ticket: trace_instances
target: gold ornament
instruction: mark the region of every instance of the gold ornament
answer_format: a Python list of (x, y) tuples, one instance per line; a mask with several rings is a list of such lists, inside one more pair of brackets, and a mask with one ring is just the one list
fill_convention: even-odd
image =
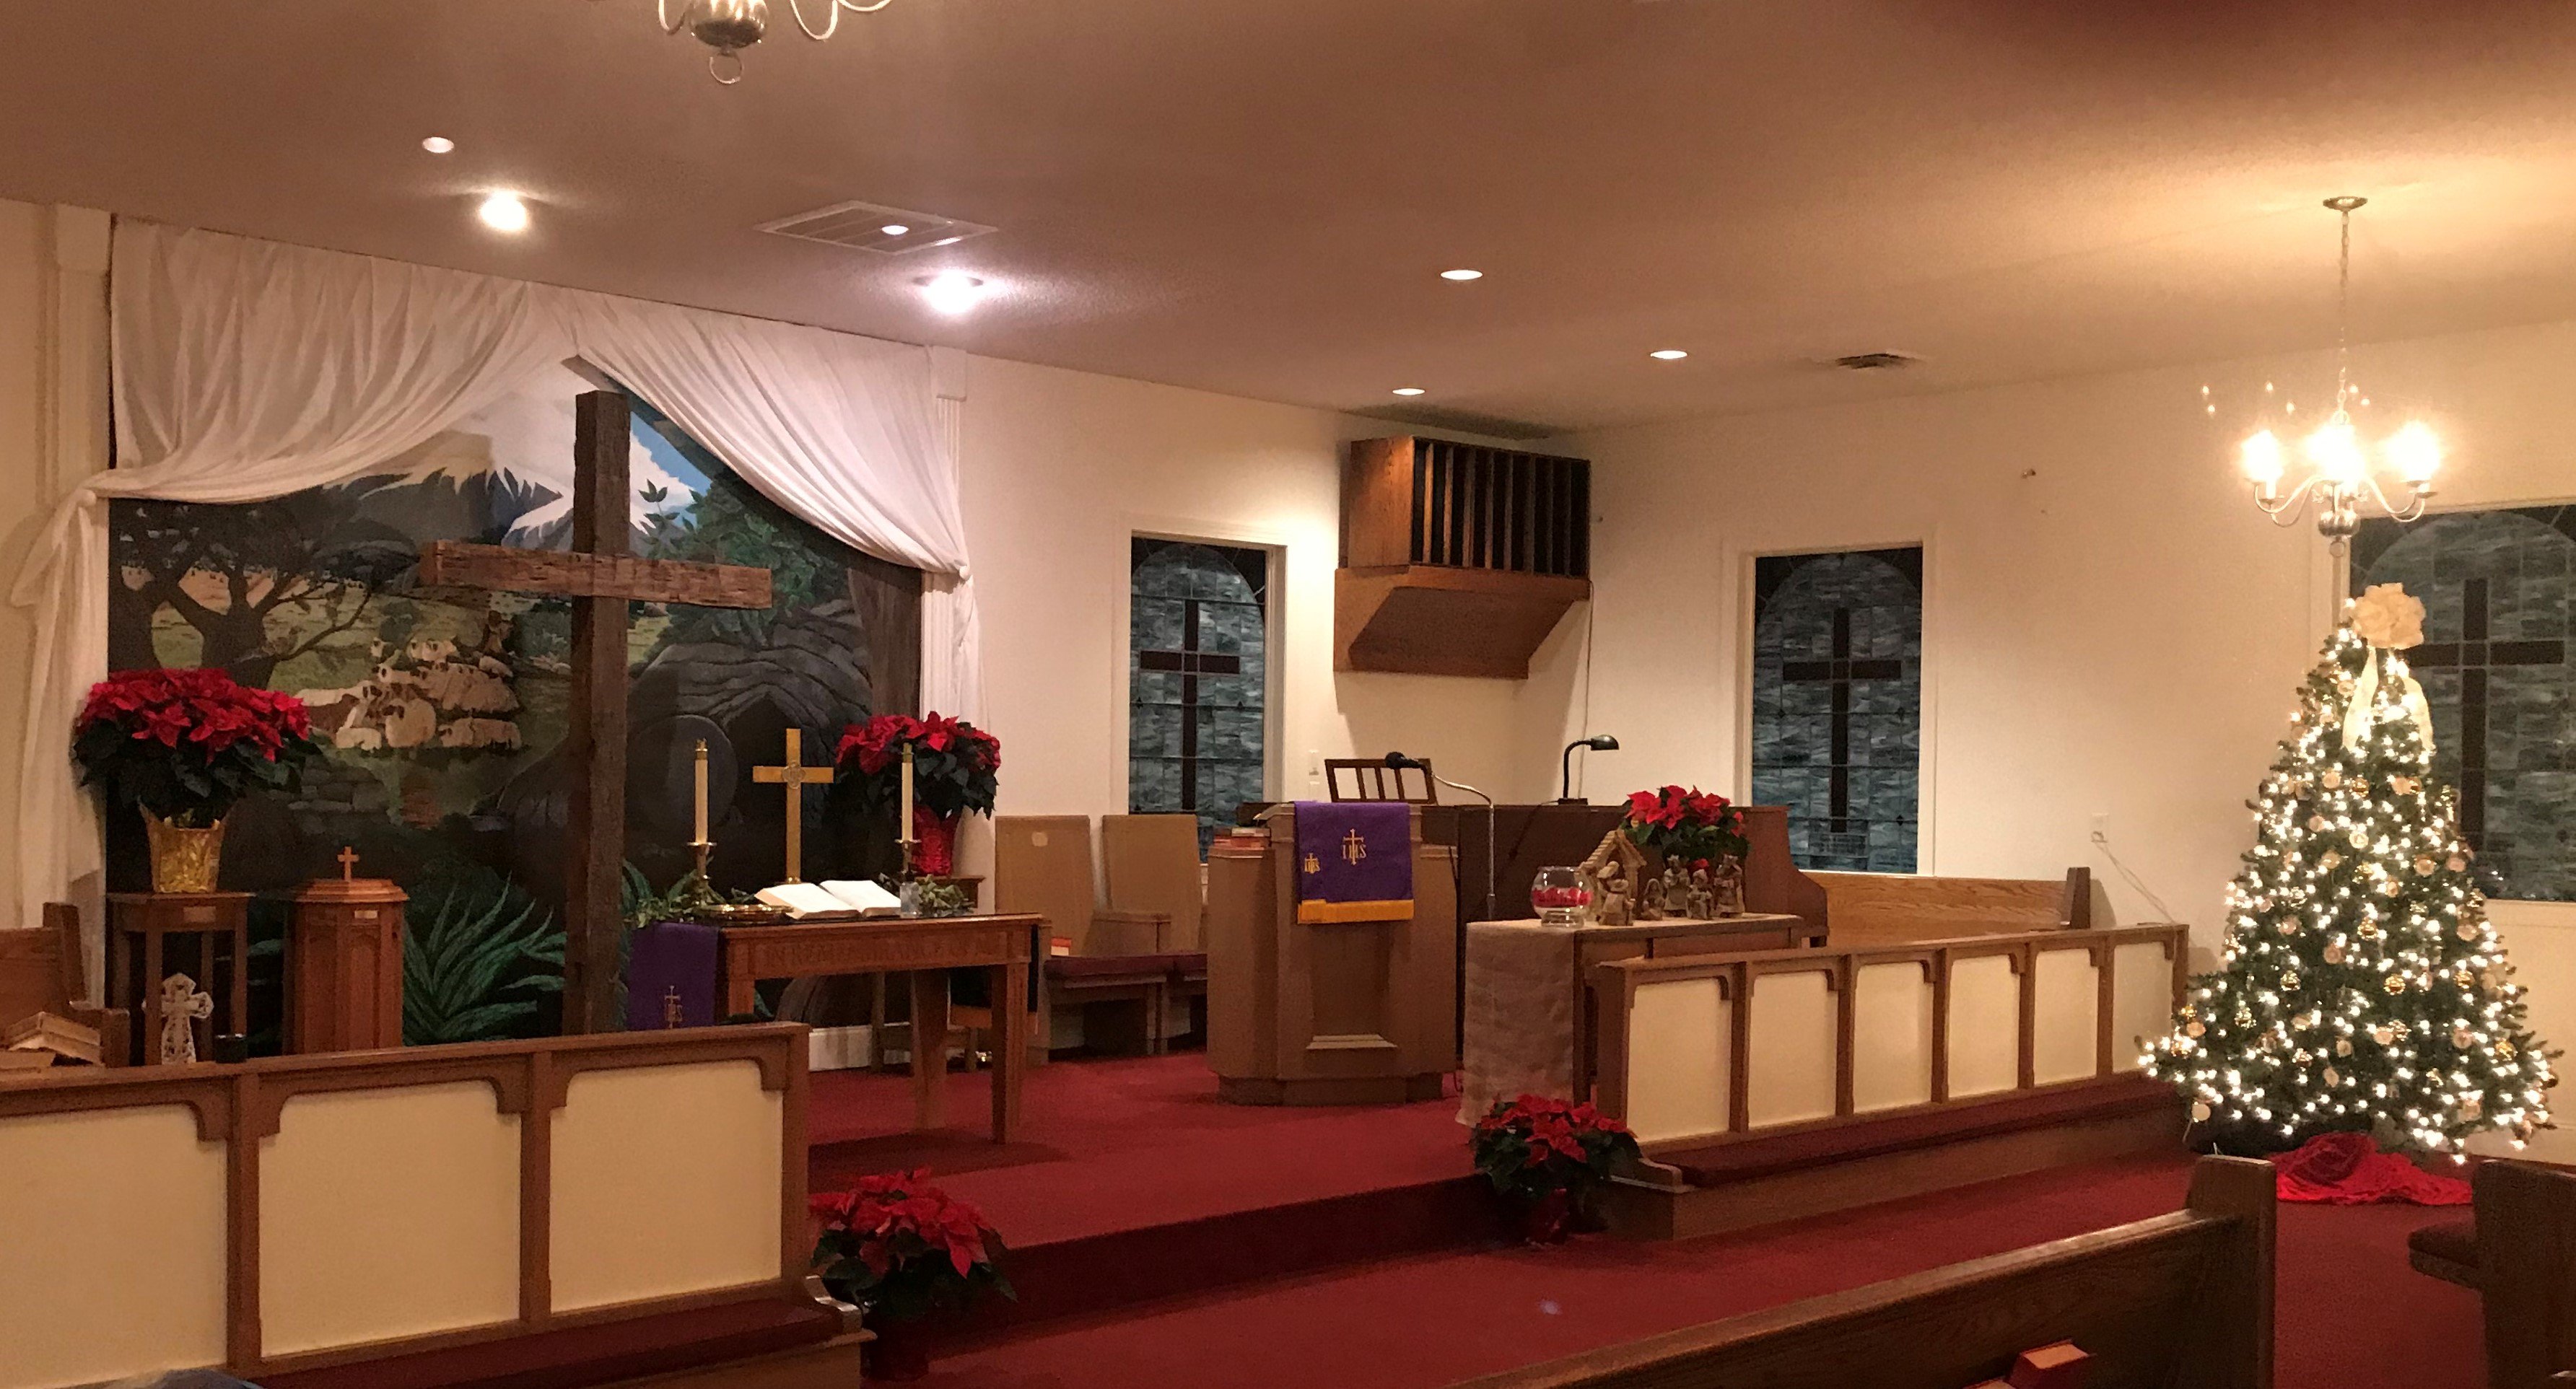
[(2389, 878), (2380, 882), (2377, 890), (2384, 896), (2395, 898), (2402, 892), (2402, 885), (2397, 879)]
[(2364, 829), (2356, 827), (2349, 833), (2348, 842), (2357, 850), (2366, 848), (2369, 842), (2368, 835)]
[(2376, 1043), (2384, 1047), (2389, 1045), (2394, 1041), (2395, 1032), (2393, 1028), (2384, 1024), (2371, 1028), (2371, 1036)]
[(2465, 871), (2466, 861), (2462, 856), (2454, 855), (2447, 860), (2445, 866), (2450, 871), (2456, 873)]
[(2191, 1108), (2191, 1118), (2194, 1123), (2207, 1122), (2211, 1115), (2210, 1107), (2205, 1103), (2196, 1101)]
[(2495, 1045), (2495, 1051), (2499, 1059), (2509, 1061), (2513, 1059), (2516, 1054), (2516, 1047), (2508, 1040), (2499, 1040)]
[(2326, 827), (2326, 821), (2322, 815), (2312, 814), (2307, 821), (2307, 828), (2312, 832), (2322, 832)]
[(2206, 1030), (2205, 1025), (2197, 1020), (2187, 1022), (2184, 1029), (2186, 1036), (2196, 1039), (2204, 1035)]
[(2324, 948), (2323, 957), (2328, 964), (2341, 964), (2345, 957), (2344, 947), (2339, 943), (2331, 942)]
[(2401, 795), (2413, 795), (2419, 790), (2420, 783), (2416, 778), (2401, 775), (2391, 777), (2391, 789)]
[(2482, 1116), (2482, 1102), (2475, 1094), (2462, 1098), (2459, 1107), (2459, 1113), (2464, 1119), (2475, 1119)]
[(2320, 782), (2326, 789), (2335, 789), (2341, 785), (2342, 779), (2340, 772), (2336, 769), (2328, 768), (2320, 776)]
[(2356, 778), (2352, 783), (2351, 789), (2355, 795), (2362, 796), (2368, 795), (2370, 791), (2370, 784), (2366, 778)]
[(2479, 935), (2479, 928), (2476, 922), (2464, 919), (2460, 923), (2456, 931), (2458, 938), (2465, 942), (2475, 941)]
[(2461, 966), (2454, 975), (2452, 981), (2455, 987), (2461, 991), (2466, 992), (2475, 987), (2476, 979), (2468, 968)]
[(2300, 978), (2295, 970), (2283, 972), (2280, 986), (2285, 989), (2295, 989), (2299, 987)]
[(2406, 986), (2406, 980), (2401, 974), (2391, 973), (2384, 980), (2384, 987), (2386, 992), (2393, 996), (2402, 994)]
[(2454, 1049), (2467, 1050), (2473, 1043), (2473, 1037), (2469, 1030), (2464, 1026), (2455, 1027), (2451, 1039)]
[(2414, 862), (2414, 869), (2420, 875), (2428, 875), (2434, 872), (2437, 866), (2433, 860), (2428, 857), (2418, 857)]
[(2295, 1051), (2292, 1057), (2294, 1064), (2305, 1065), (2312, 1059), (2311, 1054), (2306, 1049), (2302, 1048)]
[(2337, 1056), (2346, 1057), (2350, 1056), (2353, 1050), (2350, 1039), (2337, 1039), (2334, 1050)]
[(2341, 1078), (2337, 1070), (2330, 1065), (2323, 1070), (2323, 1081), (2329, 1088), (2338, 1087), (2341, 1083)]
[(2355, 931), (2356, 935), (2365, 940), (2372, 940), (2378, 938), (2380, 930), (2375, 920), (2366, 919), (2356, 926)]
[(2342, 861), (2342, 855), (2338, 850), (2329, 849), (2323, 854), (2319, 856), (2318, 863), (2320, 868), (2330, 871), (2337, 867)]

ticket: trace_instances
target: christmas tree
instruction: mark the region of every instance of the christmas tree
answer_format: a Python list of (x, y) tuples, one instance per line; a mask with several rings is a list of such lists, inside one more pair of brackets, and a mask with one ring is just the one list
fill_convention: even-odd
[(2304, 683), (2292, 731), (2253, 801), (2259, 837), (2229, 889), (2220, 971), (2194, 979), (2171, 1034), (2152, 1043), (2145, 1064), (2191, 1099), (2193, 1119), (2263, 1146), (2287, 1148), (2323, 1132), (2371, 1132), (2383, 1146), (2459, 1155), (2471, 1135), (2503, 1129), (2519, 1144), (2550, 1119), (2545, 1094), (2555, 1080), (2472, 875), (2475, 854), (2457, 835), (2454, 792), (2432, 781), (2430, 714), (2398, 650), (2421, 643), (2423, 606), (2393, 584), (2374, 587), (2352, 605)]

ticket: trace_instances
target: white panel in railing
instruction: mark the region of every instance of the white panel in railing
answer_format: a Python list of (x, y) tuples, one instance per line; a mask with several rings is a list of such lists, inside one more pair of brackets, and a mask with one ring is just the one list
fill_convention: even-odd
[(743, 1060), (582, 1072), (572, 1077), (552, 1134), (551, 1241), (553, 1307), (562, 1311), (756, 1283), (781, 1276), (782, 1095), (763, 1090), (758, 1064)]
[(1729, 1121), (1729, 1049), (1732, 1023), (1731, 1008), (1715, 976), (1642, 984), (1634, 990), (1630, 1007), (1626, 1121), (1642, 1142), (1725, 1132)]
[(2123, 944), (2113, 952), (2115, 973), (2112, 1048), (2115, 1071), (2138, 1071), (2146, 1040), (2163, 1035), (2171, 1025), (2175, 1001), (2173, 994), (2173, 965), (2162, 942)]
[(1828, 973), (1819, 970), (1763, 975), (1753, 981), (1748, 1067), (1748, 1124), (1753, 1129), (1832, 1116), (1835, 1112), (1837, 1008)]
[(189, 1107), (160, 1106), (0, 1118), (0, 1254), (5, 1254), (6, 1288), (0, 1291), (0, 1386), (12, 1389), (98, 1383), (142, 1372), (220, 1364), (225, 1357), (226, 1155), (224, 1144), (201, 1142)]
[(279, 1133), (263, 1144), (259, 1171), (262, 1345), (265, 1355), (277, 1356), (511, 1321), (518, 1316), (520, 1118), (499, 1113), (494, 1089), (483, 1082), (463, 1082), (291, 1096), (282, 1107)]
[(2093, 1077), (2098, 1074), (2099, 977), (2088, 949), (2041, 950), (2036, 953), (2034, 993), (2034, 1082), (2048, 1084)]
[(1926, 969), (1917, 962), (1864, 965), (1855, 972), (1854, 1083), (1854, 1112), (1867, 1112), (1929, 1102), (1931, 1096), (1933, 1027), (1933, 991)]
[(1948, 1095), (1957, 1098), (2013, 1090), (2019, 1083), (2019, 986), (2008, 955), (1987, 955), (1953, 961), (1951, 972), (1948, 1027), (1949, 1067)]

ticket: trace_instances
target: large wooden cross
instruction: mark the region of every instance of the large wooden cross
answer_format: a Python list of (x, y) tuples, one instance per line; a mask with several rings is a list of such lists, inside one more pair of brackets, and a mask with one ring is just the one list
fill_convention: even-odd
[(2505, 667), (2562, 665), (2566, 658), (2563, 642), (2556, 640), (2497, 640), (2490, 635), (2490, 582), (2484, 577), (2467, 579), (2463, 584), (2461, 633), (2458, 642), (2425, 643), (2403, 654), (2409, 665), (2418, 669), (2449, 669), (2459, 671), (2461, 728), (2458, 750), (2459, 825), (2462, 838), (2473, 847), (2485, 849), (2489, 773), (2488, 754), (2491, 670)]
[(417, 577), (422, 586), (503, 590), (573, 599), (571, 700), (563, 753), (575, 773), (569, 809), (570, 856), (567, 868), (564, 1027), (567, 1033), (614, 1031), (623, 1025), (616, 1001), (620, 947), (626, 765), (629, 602), (642, 601), (747, 609), (768, 607), (772, 600), (771, 574), (767, 569), (632, 558), (627, 554), (631, 522), (629, 405), (623, 393), (596, 390), (577, 397), (571, 552), (539, 551), (441, 541), (424, 548)]

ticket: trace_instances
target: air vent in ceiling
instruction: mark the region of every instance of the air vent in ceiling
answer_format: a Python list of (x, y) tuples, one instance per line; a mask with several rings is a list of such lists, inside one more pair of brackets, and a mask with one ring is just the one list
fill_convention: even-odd
[(830, 245), (892, 255), (943, 247), (994, 231), (993, 227), (920, 212), (854, 201), (842, 203), (762, 225), (758, 231)]
[(1833, 366), (1855, 371), (1870, 371), (1900, 369), (1917, 364), (1920, 359), (1900, 353), (1880, 351), (1850, 355), (1834, 359)]

